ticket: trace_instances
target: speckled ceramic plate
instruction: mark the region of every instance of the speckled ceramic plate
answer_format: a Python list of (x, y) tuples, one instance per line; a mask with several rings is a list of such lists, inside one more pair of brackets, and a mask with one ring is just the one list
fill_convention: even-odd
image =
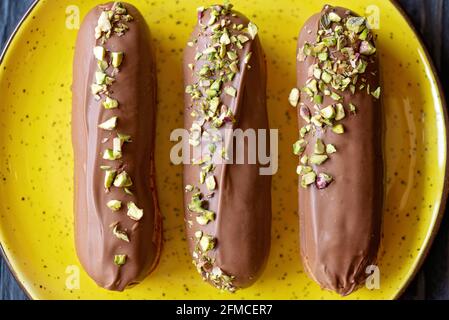
[(172, 145), (169, 140), (170, 129), (182, 126), (183, 90), (181, 71), (181, 54), (196, 19), (196, 8), (211, 1), (132, 1), (143, 13), (151, 29), (157, 53), (159, 93), (159, 105), (157, 141), (157, 179), (164, 222), (164, 249), (158, 269), (141, 284), (122, 293), (110, 292), (97, 287), (81, 268), (75, 253), (72, 223), (72, 155), (70, 136), (71, 80), (73, 52), (78, 22), (99, 0), (44, 0), (38, 2), (24, 18), (2, 58), (0, 77), (0, 239), (4, 254), (17, 278), (30, 296), (37, 299), (128, 299), (135, 298), (158, 299), (339, 299), (338, 295), (322, 290), (305, 275), (299, 258), (298, 237), (296, 157), (291, 154), (291, 145), (297, 138), (296, 111), (287, 104), (289, 89), (295, 85), (295, 57), (296, 37), (304, 21), (327, 2), (348, 7), (361, 14), (368, 14), (376, 29), (381, 60), (386, 121), (387, 194), (382, 246), (379, 263), (381, 274), (380, 289), (370, 291), (364, 288), (351, 295), (349, 299), (393, 299), (402, 292), (424, 259), (438, 227), (446, 197), (445, 181), (447, 148), (444, 103), (434, 71), (424, 48), (402, 13), (392, 2), (383, 0), (344, 1), (234, 0), (237, 9), (250, 17), (260, 27), (260, 35), (268, 60), (268, 104), (271, 126), (280, 130), (280, 169), (273, 182), (273, 243), (268, 265), (260, 280), (252, 287), (233, 294), (219, 292), (202, 282), (193, 267), (184, 237), (181, 168), (170, 164), (169, 152)]

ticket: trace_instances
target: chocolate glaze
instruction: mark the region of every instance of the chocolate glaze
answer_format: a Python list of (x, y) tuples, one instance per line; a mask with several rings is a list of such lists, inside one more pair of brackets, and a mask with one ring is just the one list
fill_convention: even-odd
[[(128, 23), (129, 29), (122, 37), (114, 35), (103, 45), (107, 50), (126, 53), (115, 82), (109, 87), (113, 97), (119, 101), (120, 105), (118, 109), (107, 110), (103, 108), (100, 101), (96, 101), (91, 92), (90, 86), (94, 79), (97, 63), (93, 53), (93, 48), (101, 43), (95, 39), (94, 30), (103, 8), (111, 8), (112, 2), (91, 10), (84, 20), (79, 31), (75, 51), (72, 91), (73, 97), (72, 122), (72, 138), (75, 160), (74, 174), (75, 186), (74, 206), (75, 218), (75, 234), (77, 254), (84, 268), (99, 286), (112, 290), (123, 290), (128, 286), (141, 280), (156, 266), (159, 256), (161, 244), (161, 219), (157, 201), (154, 171), (154, 151), (156, 96), (156, 74), (150, 46), (149, 31), (143, 18), (135, 7), (125, 3), (126, 10), (134, 17), (134, 21)], [(113, 116), (119, 116), (117, 130), (122, 133), (131, 135), (133, 142), (124, 144), (123, 157), (120, 161), (102, 160), (102, 153), (105, 148), (111, 148), (113, 135), (110, 131), (101, 130), (96, 126)], [(116, 168), (123, 165), (133, 181), (133, 195), (128, 195), (113, 186), (107, 194), (104, 187), (104, 172), (100, 168), (103, 164)], [(143, 218), (137, 222), (130, 219), (126, 214), (126, 204), (130, 200), (144, 210)], [(112, 234), (110, 225), (118, 221), (121, 230), (126, 230), (130, 239), (129, 244), (117, 238)], [(112, 212), (105, 204), (112, 199), (119, 199), (125, 204), (119, 212)], [(114, 264), (115, 254), (127, 254), (127, 263), (120, 267)]]
[[(383, 203), (383, 170), (381, 102), (365, 92), (357, 89), (354, 95), (348, 90), (337, 93), (344, 97), (344, 106), (351, 102), (357, 106), (357, 114), (348, 116), (341, 122), (345, 127), (345, 134), (338, 135), (329, 130), (317, 131), (317, 136), (307, 135), (308, 148), (313, 147), (317, 137), (335, 145), (338, 151), (326, 162), (319, 167), (313, 166), (313, 170), (330, 173), (336, 180), (325, 189), (319, 191), (314, 185), (307, 188), (299, 187), (299, 205), (301, 254), (304, 266), (309, 275), (324, 288), (336, 291), (342, 295), (348, 295), (364, 282), (367, 276), (365, 270), (368, 265), (375, 264), (379, 246), (381, 229), (381, 218)], [(301, 31), (298, 41), (298, 50), (303, 47), (305, 42), (315, 43), (321, 17), (326, 11), (335, 10), (342, 18), (350, 13), (348, 9), (325, 7), (322, 12), (311, 17), (306, 23)], [(309, 76), (309, 67), (316, 62), (314, 57), (307, 57), (306, 61), (297, 63), (297, 88), (303, 88)], [(380, 85), (377, 57), (368, 65), (365, 76), (372, 89)], [(313, 104), (303, 91), (300, 100), (313, 110)], [(336, 102), (325, 96), (323, 107)], [(298, 112), (299, 125), (304, 126), (305, 122)]]
[[(216, 219), (205, 226), (198, 225), (194, 218), (196, 216), (187, 209), (192, 196), (187, 192), (184, 197), (186, 226), (189, 249), (192, 254), (195, 245), (194, 238), (195, 232), (199, 230), (211, 235), (217, 240), (216, 248), (209, 252), (209, 256), (215, 258), (215, 264), (227, 274), (235, 277), (233, 284), (236, 288), (246, 287), (254, 283), (263, 270), (267, 260), (270, 248), (271, 216), (271, 176), (263, 176), (259, 174), (260, 164), (248, 164), (245, 157), (245, 164), (216, 164), (215, 175), (217, 182), (217, 189), (214, 196), (209, 201), (209, 209), (216, 213)], [(243, 49), (238, 51), (239, 59), (239, 71), (231, 83), (237, 90), (237, 97), (233, 98), (223, 93), (220, 97), (221, 102), (230, 107), (235, 115), (236, 120), (235, 124), (227, 124), (219, 129), (224, 137), (224, 128), (243, 129), (269, 129), (266, 105), (266, 60), (258, 36), (256, 38), (245, 43)], [(197, 24), (191, 36), (199, 40), (194, 47), (186, 47), (184, 55), (184, 80), (186, 86), (197, 81), (197, 75), (189, 69), (188, 64), (194, 63), (194, 70), (199, 70), (204, 62), (193, 59), (197, 51), (203, 51), (210, 42), (210, 32), (209, 27), (205, 34)], [(197, 185), (200, 170), (199, 165), (184, 165), (184, 184)], [(192, 126), (192, 118), (190, 114), (192, 107), (191, 97), (186, 93), (185, 98), (184, 126), (187, 130)], [(234, 10), (235, 16), (227, 15), (232, 23), (248, 25), (249, 19)], [(252, 56), (249, 62), (250, 68), (246, 68), (243, 62), (245, 55), (252, 51)], [(211, 11), (207, 10), (202, 17), (203, 24), (209, 20)], [(203, 184), (200, 188), (202, 193), (207, 194), (207, 188)], [(199, 147), (206, 149), (206, 145), (203, 141)], [(266, 151), (270, 149), (268, 142)], [(188, 221), (194, 222), (191, 226)], [(247, 149), (245, 142), (245, 155)]]

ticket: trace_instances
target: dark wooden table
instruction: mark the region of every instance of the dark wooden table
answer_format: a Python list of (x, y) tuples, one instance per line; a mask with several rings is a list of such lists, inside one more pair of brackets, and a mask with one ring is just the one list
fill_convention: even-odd
[[(447, 96), (449, 88), (449, 0), (399, 0), (399, 2), (411, 19), (416, 28), (423, 38), (437, 68)], [(438, 235), (426, 261), (413, 282), (402, 297), (404, 299), (449, 299), (449, 216), (447, 213), (444, 218)], [(2, 49), (21, 17), (34, 0), (0, 0), (0, 49)], [(17, 284), (4, 261), (0, 256), (0, 299), (28, 299), (23, 291)]]

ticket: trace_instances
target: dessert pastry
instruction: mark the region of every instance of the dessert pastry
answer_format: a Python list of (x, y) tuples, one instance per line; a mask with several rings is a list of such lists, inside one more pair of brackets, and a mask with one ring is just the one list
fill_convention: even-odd
[(161, 220), (156, 194), (154, 160), (155, 115), (156, 107), (156, 73), (149, 40), (149, 31), (141, 14), (132, 5), (116, 2), (95, 7), (88, 13), (80, 28), (76, 45), (73, 69), (73, 80), (72, 139), (75, 159), (74, 176), (75, 183), (74, 188), (75, 233), (77, 254), (84, 268), (99, 286), (112, 290), (122, 290), (144, 278), (157, 264), (161, 246)]
[(293, 146), (293, 152), (301, 158), (297, 171), (299, 175), (299, 205), (301, 254), (304, 266), (309, 275), (324, 288), (336, 291), (342, 295), (348, 295), (364, 282), (367, 276), (366, 267), (375, 264), (380, 241), (383, 198), (382, 115), (380, 95), (381, 93), (377, 55), (374, 39), (365, 19), (344, 8), (325, 6), (322, 12), (311, 17), (306, 23), (299, 36), (297, 53), (297, 87), (290, 94), (290, 103), (298, 109), (300, 138)]
[[(270, 245), (271, 211), (271, 177), (259, 174), (260, 162), (252, 164), (246, 159), (244, 164), (236, 164), (235, 157), (228, 156), (230, 161), (214, 161), (218, 158), (224, 159), (232, 147), (232, 155), (236, 155), (236, 146), (220, 145), (228, 129), (255, 130), (269, 128), (266, 105), (266, 62), (257, 33), (257, 27), (240, 13), (233, 11), (230, 4), (198, 9), (198, 21), (184, 54), (184, 76), (186, 88), (185, 101), (185, 128), (190, 130), (189, 149), (204, 151), (183, 168), (186, 191), (184, 199), (187, 236), (194, 264), (203, 278), (217, 288), (230, 291), (251, 285), (261, 273), (268, 257)], [(246, 141), (243, 152), (247, 152), (249, 146)]]

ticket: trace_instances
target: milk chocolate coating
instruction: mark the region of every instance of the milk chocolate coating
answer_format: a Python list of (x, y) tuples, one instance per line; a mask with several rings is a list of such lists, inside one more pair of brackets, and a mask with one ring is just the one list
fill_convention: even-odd
[[(304, 266), (309, 275), (324, 288), (333, 290), (342, 295), (348, 295), (364, 282), (367, 276), (365, 272), (366, 267), (375, 263), (380, 241), (382, 208), (383, 204), (383, 170), (381, 102), (366, 92), (357, 90), (353, 95), (350, 91), (336, 92), (345, 98), (342, 104), (346, 107), (350, 102), (357, 106), (357, 115), (350, 115), (346, 108), (346, 118), (341, 121), (345, 128), (345, 133), (340, 135), (334, 133), (329, 129), (317, 131), (317, 136), (307, 135), (308, 149), (313, 147), (317, 138), (321, 138), (326, 143), (332, 143), (337, 147), (337, 153), (331, 155), (330, 159), (320, 166), (312, 166), (316, 172), (325, 172), (331, 174), (335, 181), (325, 189), (320, 190), (314, 185), (304, 188), (299, 185), (299, 206), (301, 255)], [(311, 17), (306, 23), (298, 38), (298, 51), (306, 42), (315, 43), (322, 14), (334, 9), (342, 18), (349, 14), (356, 15), (343, 8), (325, 7), (322, 12)], [(306, 61), (297, 63), (297, 87), (302, 89), (310, 76), (309, 67), (317, 61), (314, 57), (307, 57)], [(379, 86), (379, 72), (377, 59), (375, 57), (369, 65), (364, 75), (373, 91)], [(315, 109), (304, 91), (301, 95), (301, 102), (305, 103), (311, 111)], [(336, 102), (325, 96), (323, 106), (327, 106)], [(299, 127), (306, 124), (300, 115), (298, 106)]]
[[(227, 274), (236, 277), (232, 284), (238, 288), (247, 287), (254, 283), (262, 272), (268, 257), (271, 238), (271, 176), (259, 174), (260, 164), (248, 164), (246, 159), (244, 164), (217, 164), (214, 172), (217, 182), (217, 190), (212, 198), (208, 199), (209, 209), (216, 213), (216, 219), (205, 226), (198, 225), (193, 214), (187, 209), (192, 195), (186, 192), (184, 199), (186, 221), (192, 221), (193, 225), (186, 224), (190, 254), (194, 249), (194, 235), (199, 229), (217, 239), (216, 248), (209, 252), (209, 256), (215, 258), (215, 264)], [(226, 83), (237, 89), (237, 97), (233, 98), (223, 93), (219, 96), (222, 103), (230, 107), (237, 121), (219, 129), (224, 138), (224, 128), (243, 129), (269, 129), (266, 105), (266, 60), (258, 36), (256, 38), (245, 43), (243, 50), (238, 50), (239, 62), (239, 70), (232, 82)], [(192, 34), (192, 38), (198, 38), (198, 43), (193, 47), (186, 46), (184, 57), (184, 80), (186, 86), (197, 82), (198, 76), (188, 68), (188, 64), (193, 62), (195, 71), (200, 69), (204, 61), (195, 61), (194, 57), (197, 51), (203, 51), (210, 42), (210, 28), (204, 33), (198, 24)], [(199, 165), (184, 165), (184, 184), (199, 185), (198, 181), (200, 170)], [(190, 114), (192, 110), (191, 97), (186, 93), (185, 98), (184, 124), (186, 129), (190, 129), (193, 119)], [(236, 16), (227, 15), (231, 23), (248, 25), (249, 20), (241, 14), (234, 11)], [(246, 67), (243, 61), (248, 52), (253, 52), (249, 63), (250, 69)], [(210, 19), (210, 11), (206, 10), (202, 16), (203, 25)], [(202, 194), (208, 194), (205, 184), (200, 187)], [(201, 142), (201, 148), (207, 148), (207, 143)], [(244, 153), (247, 154), (247, 142), (246, 140)], [(266, 150), (269, 150), (269, 140), (267, 142)]]
[[(75, 190), (74, 199), (76, 248), (81, 263), (89, 275), (98, 285), (107, 289), (120, 291), (141, 280), (156, 266), (159, 256), (161, 244), (161, 219), (158, 207), (154, 171), (154, 152), (156, 93), (156, 74), (150, 46), (149, 31), (141, 14), (132, 5), (124, 4), (129, 13), (135, 20), (128, 23), (129, 29), (123, 36), (112, 35), (103, 46), (109, 51), (124, 52), (124, 59), (119, 72), (115, 77), (116, 81), (110, 87), (111, 96), (119, 101), (120, 105), (117, 109), (106, 110), (99, 101), (95, 100), (90, 87), (94, 81), (97, 64), (92, 48), (102, 43), (95, 39), (95, 28), (102, 10), (99, 6), (90, 11), (84, 20), (79, 31), (75, 51), (72, 91), (73, 97), (72, 122), (72, 137), (75, 164), (74, 169)], [(102, 153), (107, 148), (112, 149), (112, 143), (115, 133), (99, 129), (98, 125), (114, 116), (118, 116), (117, 131), (131, 136), (132, 142), (123, 144), (123, 158), (115, 161), (103, 160)], [(111, 187), (109, 192), (105, 191), (103, 165), (124, 169), (133, 180), (132, 195), (125, 194), (122, 189)], [(132, 201), (144, 211), (143, 218), (138, 222), (130, 219), (126, 214), (128, 201)], [(129, 243), (114, 237), (110, 225), (118, 221), (120, 229), (128, 231)], [(118, 212), (112, 212), (105, 203), (113, 199), (122, 201), (122, 209)], [(126, 264), (120, 267), (114, 264), (115, 254), (127, 254)], [(111, 8), (112, 2), (100, 7)], [(107, 74), (112, 73), (112, 68), (108, 67)]]

